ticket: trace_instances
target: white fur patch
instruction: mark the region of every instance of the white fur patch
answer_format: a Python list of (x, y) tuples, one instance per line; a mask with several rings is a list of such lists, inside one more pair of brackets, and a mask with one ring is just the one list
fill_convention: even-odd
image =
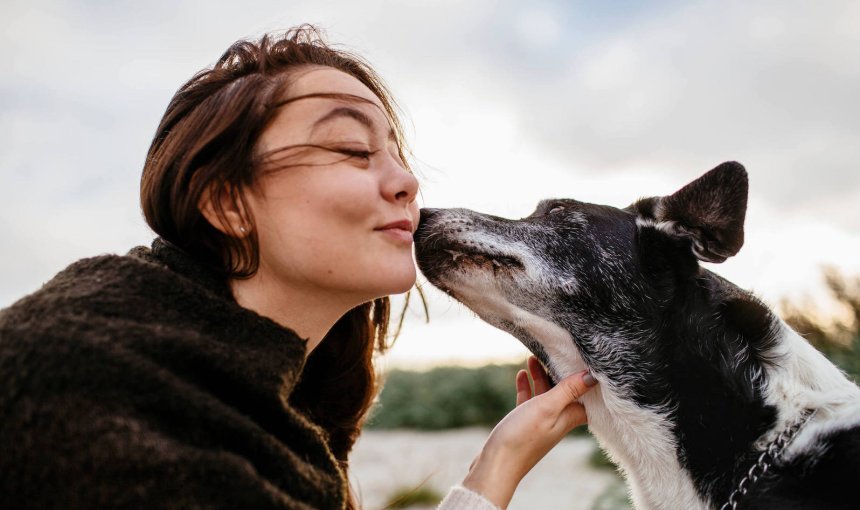
[[(558, 286), (562, 276), (557, 274), (540, 259), (533, 254), (533, 250), (521, 243), (499, 238), (489, 233), (478, 230), (472, 230), (457, 235), (457, 241), (489, 257), (498, 256), (512, 257), (518, 259), (523, 266), (523, 270), (512, 274), (511, 277), (517, 279), (523, 287), (535, 286), (550, 287)], [(579, 285), (576, 279), (568, 275), (564, 280), (562, 287), (563, 291), (569, 294), (577, 293)], [(480, 279), (484, 276), (493, 276), (488, 274), (482, 275), (476, 274), (468, 276), (469, 281), (473, 278)], [(491, 282), (487, 282), (488, 287), (498, 292)], [(452, 252), (452, 256), (455, 261), (461, 256)]]
[(677, 222), (669, 220), (655, 220), (648, 218), (643, 218), (638, 215), (635, 219), (636, 225), (641, 228), (644, 227), (651, 227), (670, 235), (676, 235), (678, 230), (677, 227)]
[(671, 424), (664, 414), (644, 409), (626, 399), (619, 397), (611, 382), (595, 373), (600, 384), (580, 399), (587, 411), (591, 431), (616, 464), (620, 466), (630, 487), (634, 505), (638, 510), (651, 509), (671, 510), (680, 509), (705, 509), (709, 506), (699, 496), (687, 471), (682, 468), (677, 457), (677, 445), (671, 430)]
[(490, 275), (475, 274), (464, 280), (459, 280), (456, 289), (456, 298), (476, 313), (485, 321), (501, 329), (503, 321), (507, 321), (522, 329), (541, 344), (551, 362), (547, 369), (557, 380), (585, 369), (585, 365), (574, 346), (573, 339), (567, 331), (555, 324), (510, 303), (504, 298), (498, 288), (498, 282)]
[(761, 447), (767, 444), (805, 409), (818, 409), (815, 417), (803, 427), (784, 453), (787, 460), (815, 449), (820, 438), (830, 432), (860, 425), (860, 389), (845, 377), (843, 373), (797, 333), (780, 320), (781, 331), (775, 354), (781, 357), (776, 367), (766, 367), (767, 385), (764, 389), (765, 402), (777, 408), (778, 414), (775, 429), (758, 440), (757, 446)]

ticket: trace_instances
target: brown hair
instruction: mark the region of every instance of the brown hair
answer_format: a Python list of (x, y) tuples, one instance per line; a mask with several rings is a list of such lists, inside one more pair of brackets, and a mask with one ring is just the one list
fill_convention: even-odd
[[(265, 35), (257, 41), (238, 41), (227, 50), (212, 68), (199, 72), (176, 92), (163, 116), (148, 153), (141, 180), (141, 202), (146, 221), (156, 233), (226, 278), (250, 278), (259, 267), (258, 240), (252, 227), (248, 236), (228, 235), (211, 226), (198, 207), (206, 192), (228, 197), (250, 216), (244, 220), (254, 226), (242, 192), (254, 186), (260, 171), (254, 148), (260, 135), (276, 113), (277, 102), (287, 90), (291, 72), (303, 66), (316, 65), (332, 67), (355, 77), (379, 98), (391, 122), (402, 161), (406, 161), (402, 130), (390, 92), (369, 65), (361, 58), (326, 44), (316, 28), (305, 24), (280, 36)], [(300, 381), (289, 399), (327, 432), (330, 447), (347, 477), (347, 458), (379, 386), (372, 362), (374, 350), (385, 351), (389, 314), (389, 299), (381, 298), (354, 308), (338, 321), (308, 359)], [(219, 200), (211, 200), (219, 216), (227, 222)], [(349, 507), (357, 506), (351, 495)]]

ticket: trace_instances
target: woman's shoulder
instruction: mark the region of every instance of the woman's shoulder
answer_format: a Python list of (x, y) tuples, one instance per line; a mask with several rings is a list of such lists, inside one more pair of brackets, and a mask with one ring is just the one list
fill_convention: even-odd
[[(128, 476), (128, 486), (153, 494), (164, 489), (185, 484), (184, 497), (201, 498), (219, 486), (246, 495), (240, 507), (267, 507), (259, 502), (297, 491), (306, 472), (319, 474), (337, 493), (342, 481), (319, 432), (286, 404), (284, 397), (298, 378), (304, 362), (304, 344), (293, 333), (242, 308), (207, 283), (148, 248), (135, 248), (126, 255), (104, 255), (76, 261), (32, 294), (0, 312), (0, 444), (7, 457), (0, 462), (0, 469), (14, 480), (82, 495), (56, 481), (77, 479), (85, 490), (113, 488), (119, 472)], [(283, 466), (263, 473), (248, 471), (248, 466)], [(75, 474), (80, 468), (90, 479)]]
[[(0, 336), (6, 331), (6, 336), (17, 330), (37, 330), (61, 321), (66, 317), (89, 318), (110, 310), (105, 305), (112, 301), (116, 304), (117, 299), (129, 296), (132, 291), (126, 284), (133, 281), (140, 281), (139, 277), (149, 271), (144, 266), (145, 262), (133, 257), (110, 254), (84, 258), (74, 262), (59, 272), (37, 290), (21, 298), (8, 307), (0, 311)], [(115, 291), (124, 288), (124, 293)]]
[(82, 304), (86, 302), (80, 299), (92, 296), (99, 296), (112, 289), (124, 289), (128, 292), (133, 291), (134, 283), (142, 283), (142, 278), (154, 276), (168, 271), (166, 267), (148, 259), (143, 256), (148, 249), (141, 246), (133, 249), (126, 255), (106, 254), (79, 259), (60, 271), (37, 290), (21, 298), (6, 309), (0, 312), (0, 318), (6, 318), (9, 312), (19, 312), (44, 306), (56, 308), (61, 305)]
[(37, 331), (62, 327), (64, 323), (84, 323), (110, 330), (119, 327), (129, 328), (136, 324), (148, 325), (167, 332), (170, 327), (199, 328), (216, 335), (229, 325), (240, 330), (253, 329), (260, 336), (282, 342), (295, 336), (291, 331), (238, 305), (232, 295), (225, 279), (219, 277), (179, 249), (160, 239), (156, 239), (151, 247), (137, 246), (124, 255), (108, 254), (80, 259), (59, 272), (39, 289), (0, 311), (0, 335), (11, 330)]
[(168, 337), (172, 328), (166, 326), (169, 321), (159, 304), (161, 297), (154, 289), (153, 279), (168, 279), (167, 269), (154, 263), (132, 255), (107, 254), (77, 260), (61, 271), (35, 291), (0, 311), (0, 379), (12, 391), (16, 386), (21, 393), (36, 392), (59, 376), (67, 380), (82, 379), (95, 358), (103, 365), (105, 374), (111, 373), (111, 367), (123, 357), (123, 351), (130, 350), (133, 357), (142, 340), (158, 330)]
[[(152, 249), (138, 246), (125, 255), (103, 255), (77, 260), (37, 290), (0, 312), (0, 362), (5, 358), (23, 372), (51, 360), (64, 360), (84, 366), (98, 352), (105, 356), (102, 362), (112, 363), (134, 358), (136, 369), (141, 370), (148, 366), (186, 377), (191, 366), (239, 383), (250, 378), (280, 386), (297, 378), (304, 363), (305, 343), (290, 330), (241, 307), (211, 279), (193, 273), (198, 269), (182, 268), (159, 251), (157, 242)], [(10, 373), (0, 364), (0, 376)], [(186, 259), (185, 264), (193, 268), (194, 264)]]

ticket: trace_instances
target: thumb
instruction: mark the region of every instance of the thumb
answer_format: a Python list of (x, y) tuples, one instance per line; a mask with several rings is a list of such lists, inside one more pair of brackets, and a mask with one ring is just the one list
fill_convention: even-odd
[(555, 387), (548, 391), (545, 395), (552, 405), (562, 408), (575, 401), (597, 384), (596, 380), (588, 370), (569, 376), (560, 381)]
[(587, 413), (584, 406), (577, 402), (575, 402), (568, 405), (560, 414), (558, 422), (563, 429), (565, 434), (574, 428), (588, 422)]

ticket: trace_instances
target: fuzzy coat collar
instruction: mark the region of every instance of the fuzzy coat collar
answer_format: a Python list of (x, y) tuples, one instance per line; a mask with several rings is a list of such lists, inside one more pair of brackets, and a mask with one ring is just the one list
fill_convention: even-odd
[(106, 255), (76, 261), (37, 291), (0, 312), (0, 501), (12, 508), (343, 508), (347, 485), (321, 430), (288, 404), (305, 362), (305, 342), (288, 329), (235, 303), (227, 284), (177, 248), (157, 238), (151, 248), (137, 247), (124, 256)]

